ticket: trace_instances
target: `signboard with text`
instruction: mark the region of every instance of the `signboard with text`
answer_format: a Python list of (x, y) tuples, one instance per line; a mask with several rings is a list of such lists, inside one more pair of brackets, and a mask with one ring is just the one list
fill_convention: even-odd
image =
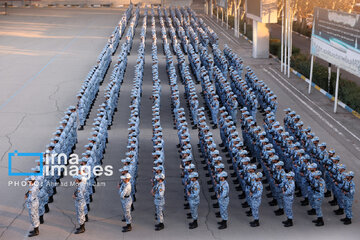
[(360, 77), (360, 21), (360, 15), (318, 8), (315, 8), (314, 13), (314, 19), (313, 30), (311, 40), (311, 54), (337, 66), (338, 67), (355, 75)]

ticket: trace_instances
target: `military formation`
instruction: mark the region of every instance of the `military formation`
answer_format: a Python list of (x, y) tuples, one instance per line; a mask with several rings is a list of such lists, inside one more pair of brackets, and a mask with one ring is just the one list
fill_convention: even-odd
[[(131, 213), (134, 209), (133, 203), (136, 202), (136, 183), (138, 167), (139, 141), (140, 107), (142, 92), (143, 72), (145, 61), (145, 46), (147, 23), (147, 9), (145, 9), (143, 21), (140, 34), (140, 43), (138, 51), (138, 56), (136, 62), (134, 79), (131, 91), (130, 116), (128, 124), (129, 126), (128, 131), (128, 138), (126, 158), (122, 159), (123, 167), (119, 169), (121, 174), (120, 181), (118, 186), (121, 204), (123, 212), (123, 217), (122, 221), (126, 223), (122, 231), (124, 232), (128, 232), (132, 230), (132, 220)], [(128, 33), (128, 37), (126, 42), (127, 46), (127, 53), (130, 53), (130, 49), (132, 48), (133, 39), (140, 15), (140, 9), (138, 6), (134, 14)]]
[(159, 78), (158, 55), (157, 45), (156, 22), (154, 9), (152, 7), (151, 12), (151, 25), (152, 47), (152, 81), (153, 79), (152, 98), (151, 96), (153, 102), (152, 107), (152, 123), (153, 127), (152, 132), (153, 154), (152, 152), (153, 162), (153, 169), (152, 188), (151, 192), (154, 199), (155, 211), (155, 215), (157, 222), (155, 226), (155, 230), (158, 231), (164, 229), (164, 217), (165, 195), (165, 157), (164, 144), (163, 133), (160, 121), (160, 110), (161, 82)]
[[(231, 193), (228, 180), (232, 177), (240, 194), (238, 198), (243, 200), (242, 207), (248, 209), (245, 214), (254, 219), (249, 223), (251, 227), (261, 226), (259, 209), (265, 195), (272, 200), (267, 204), (279, 207), (274, 212), (276, 216), (286, 215), (284, 227), (294, 226), (293, 206), (295, 197), (303, 197), (302, 206), (309, 206), (307, 215), (317, 215), (314, 224), (319, 227), (325, 225), (322, 210), (324, 199), (333, 196), (329, 204), (339, 208), (333, 212), (337, 215), (346, 215), (341, 220), (345, 225), (352, 224), (352, 206), (355, 192), (354, 171), (346, 171), (346, 165), (340, 162), (340, 157), (314, 134), (309, 127), (305, 128), (297, 113), (288, 107), (282, 126), (276, 119), (278, 104), (276, 95), (263, 81), (259, 80), (251, 68), (247, 67), (243, 78), (243, 61), (227, 44), (221, 52), (217, 34), (190, 8), (163, 9), (157, 8), (164, 55), (171, 94), (171, 111), (174, 125), (179, 141), (180, 175), (184, 190), (184, 208), (188, 209), (189, 229), (198, 228), (200, 193), (206, 187), (199, 184), (200, 170), (204, 169), (213, 202), (212, 208), (219, 209), (215, 214), (220, 219), (218, 229), (228, 228), (228, 209)], [(33, 230), (29, 233), (29, 237), (39, 235), (39, 226), (44, 223), (44, 214), (50, 211), (49, 206), (64, 173), (53, 165), (67, 164), (57, 155), (54, 162), (46, 161), (50, 156), (64, 153), (67, 157), (74, 152), (77, 141), (77, 130), (83, 129), (115, 52), (127, 27), (127, 32), (104, 95), (105, 101), (98, 107), (91, 133), (79, 163), (83, 167), (74, 177), (76, 188), (73, 195), (78, 225), (75, 234), (84, 233), (97, 180), (92, 170), (103, 163), (108, 136), (117, 107), (120, 92), (140, 15), (139, 5), (134, 12), (131, 4), (110, 36), (94, 67), (90, 71), (77, 96), (78, 104), (68, 108), (50, 143), (43, 154), (44, 158), (36, 160), (37, 167), (33, 168), (34, 176), (27, 177), (29, 188), (25, 197)], [(136, 199), (136, 183), (139, 159), (140, 109), (145, 60), (145, 44), (147, 31), (148, 9), (145, 7), (140, 33), (140, 39), (131, 94), (130, 112), (126, 158), (121, 160), (120, 177), (118, 188), (123, 215), (122, 221), (126, 223), (122, 232), (132, 231), (132, 213)], [(165, 158), (163, 132), (160, 121), (161, 82), (159, 78), (159, 65), (155, 11), (151, 7), (152, 67), (152, 116), (153, 172), (151, 193), (154, 198), (156, 231), (164, 230), (165, 190)], [(193, 149), (190, 132), (197, 129), (199, 143)], [(219, 129), (221, 143), (217, 144), (210, 129)], [(55, 169), (55, 175), (41, 174), (44, 166)], [(199, 151), (202, 160), (198, 163), (194, 158), (194, 150)], [(183, 86), (185, 96), (180, 96), (179, 80)], [(220, 151), (229, 159), (221, 158)], [(232, 173), (225, 171), (227, 164)], [(173, 57), (176, 54), (177, 68)]]

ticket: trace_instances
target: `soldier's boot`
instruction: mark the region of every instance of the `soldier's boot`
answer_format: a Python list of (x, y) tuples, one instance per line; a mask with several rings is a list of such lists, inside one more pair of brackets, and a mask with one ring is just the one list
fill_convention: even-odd
[(344, 209), (339, 207), (336, 211), (335, 209), (334, 212), (336, 215), (340, 215), (344, 214)]
[(134, 211), (135, 209), (133, 203), (131, 206), (131, 211)]
[(319, 217), (315, 225), (316, 226), (320, 227), (318, 226), (324, 226), (324, 222), (322, 217)]
[(268, 191), (272, 190), (271, 189), (270, 186), (268, 186), (264, 188)]
[(53, 195), (57, 194), (57, 191), (55, 186), (53, 189)]
[(302, 201), (301, 202), (301, 206), (305, 206), (309, 205), (309, 201), (308, 198), (306, 198)]
[(267, 184), (268, 182), (268, 180), (267, 179), (263, 179), (262, 182), (263, 184)]
[(284, 227), (292, 227), (293, 225), (293, 220), (292, 219), (288, 219), (284, 224)]
[(192, 217), (191, 213), (188, 213), (187, 215), (187, 219), (191, 219)]
[(238, 179), (234, 179), (236, 180), (233, 180), (234, 185), (235, 184), (239, 184), (239, 180)]
[[(92, 190), (94, 194), (95, 192), (95, 186), (92, 186)], [(96, 182), (97, 184), (97, 180), (95, 180)]]
[(198, 223), (197, 220), (194, 220), (193, 222), (189, 224), (189, 229), (194, 229), (198, 227)]
[(352, 220), (349, 218), (345, 218), (344, 222), (343, 220), (344, 225), (348, 225), (352, 223)]
[(131, 224), (126, 224), (128, 225), (124, 226), (122, 232), (128, 232), (132, 230), (132, 228)]
[(215, 194), (211, 196), (211, 198), (212, 200), (216, 200), (217, 198), (217, 196)]
[(164, 224), (162, 223), (160, 223), (155, 226), (155, 231), (159, 231), (163, 229), (164, 229)]
[(84, 128), (84, 126), (81, 126), (77, 129), (79, 130), (83, 130)]
[(90, 205), (88, 203), (87, 206), (88, 211), (90, 211)]
[(316, 211), (313, 207), (312, 209), (307, 211), (307, 214), (310, 215), (315, 215), (316, 213)]
[(137, 196), (133, 195), (133, 202), (136, 202), (136, 197)]
[(277, 209), (279, 210), (274, 211), (275, 215), (278, 216), (285, 214), (284, 213), (284, 209), (282, 208)]
[(301, 191), (299, 189), (299, 191), (295, 193), (296, 197), (301, 197), (302, 195)]
[(218, 145), (221, 147), (224, 147), (224, 143), (222, 143)]
[(246, 210), (246, 215), (249, 217), (253, 216), (252, 215), (252, 210), (251, 209), (247, 211)]
[(80, 234), (85, 232), (85, 224), (81, 224), (83, 225), (80, 225), (80, 227), (76, 229), (75, 234)]
[(210, 189), (209, 187), (209, 192), (214, 192), (214, 188), (212, 186)]
[(45, 213), (48, 213), (50, 210), (48, 204), (45, 204)]
[(48, 203), (52, 203), (53, 201), (53, 196), (50, 196), (49, 199)]
[(212, 182), (210, 179), (208, 182), (207, 180), (207, 184), (210, 184), (208, 185), (212, 184)]
[(242, 191), (242, 187), (240, 185), (236, 187), (236, 191)]
[(88, 216), (88, 214), (86, 214), (85, 217), (85, 222), (88, 222), (89, 221)]
[(220, 218), (221, 216), (220, 212), (216, 212), (216, 214), (215, 212), (216, 218)]
[(219, 208), (219, 203), (215, 203), (214, 205), (213, 203), (213, 208)]
[(217, 222), (217, 224), (222, 225), (224, 221), (224, 220)]
[(94, 202), (93, 201), (92, 195), (89, 195), (90, 201), (90, 202)]
[(333, 200), (329, 201), (329, 203), (331, 206), (335, 206), (337, 203), (337, 198), (334, 196)]
[(267, 204), (271, 205), (269, 206), (273, 206), (277, 205), (277, 200), (275, 198)]
[(228, 228), (227, 227), (227, 221), (225, 220), (224, 219), (222, 223), (218, 228), (220, 230)]
[(274, 197), (273, 196), (271, 192), (267, 194), (266, 193), (266, 197), (270, 198)]
[(44, 223), (44, 219), (42, 214), (39, 218), (40, 224), (43, 224)]
[(251, 222), (250, 221), (250, 226), (253, 227), (258, 227), (260, 225), (259, 220), (255, 220)]
[(240, 199), (245, 199), (246, 195), (244, 191), (242, 194), (237, 197)]
[(330, 190), (326, 190), (328, 191), (323, 195), (326, 197), (331, 197), (332, 194)]
[(233, 177), (236, 177), (237, 176), (235, 172), (230, 174), (232, 178)]
[(242, 208), (245, 208), (250, 207), (248, 203), (249, 202), (245, 202), (243, 203), (242, 204)]
[(29, 232), (28, 237), (33, 237), (39, 235), (39, 228), (37, 227), (35, 228), (34, 229), (34, 230)]

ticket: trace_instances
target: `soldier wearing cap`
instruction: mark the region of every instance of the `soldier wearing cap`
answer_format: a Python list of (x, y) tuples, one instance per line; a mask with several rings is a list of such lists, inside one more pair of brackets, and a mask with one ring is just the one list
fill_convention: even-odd
[(121, 176), (121, 183), (118, 184), (120, 198), (123, 210), (124, 217), (127, 225), (123, 227), (122, 233), (123, 232), (128, 232), (132, 230), (131, 221), (131, 207), (132, 203), (131, 190), (131, 182), (130, 184), (131, 175), (128, 173), (124, 174), (126, 175)]
[(252, 215), (254, 219), (254, 221), (250, 222), (250, 226), (252, 227), (256, 227), (260, 225), (259, 220), (259, 209), (261, 202), (261, 198), (263, 190), (263, 186), (261, 180), (263, 176), (261, 172), (258, 172), (255, 177), (255, 181), (253, 181), (249, 192), (249, 198), (251, 210), (251, 214), (248, 214), (248, 216), (251, 216)]
[(227, 180), (226, 180), (228, 176), (226, 172), (223, 172), (218, 175), (218, 176), (220, 179), (220, 185), (219, 189), (217, 193), (218, 200), (220, 208), (220, 213), (222, 220), (221, 222), (218, 222), (220, 226), (218, 227), (221, 231), (221, 229), (225, 229), (227, 228), (228, 214), (227, 210), (229, 202), (229, 186)]
[(198, 172), (194, 172), (189, 175), (189, 177), (191, 180), (191, 182), (187, 192), (187, 197), (189, 201), (190, 207), (190, 212), (191, 210), (190, 216), (188, 213), (188, 218), (192, 218), (194, 222), (189, 223), (189, 229), (194, 229), (198, 227), (198, 207), (200, 203), (200, 195), (199, 197), (200, 191), (200, 186), (198, 180)]
[(37, 181), (36, 180), (35, 176), (31, 176), (25, 179), (27, 182), (29, 186), (29, 190), (26, 192), (25, 197), (26, 206), (27, 206), (29, 213), (30, 221), (32, 225), (33, 229), (33, 230), (29, 232), (28, 237), (31, 237), (39, 235), (39, 227), (40, 223), (39, 218), (39, 197), (38, 199), (39, 191), (39, 185)]
[[(35, 177), (37, 184), (38, 182), (39, 192), (38, 196), (39, 200), (39, 218), (40, 224), (43, 224), (44, 222), (44, 214), (48, 212), (49, 212), (48, 201), (49, 197), (45, 187), (44, 184), (45, 184), (43, 175), (39, 175)], [(40, 166), (35, 166), (37, 167), (30, 169), (33, 171), (38, 174), (40, 174)]]
[(159, 223), (155, 225), (155, 230), (158, 231), (164, 229), (164, 224), (163, 213), (165, 202), (165, 185), (164, 181), (165, 179), (165, 175), (161, 173), (161, 174), (155, 176), (156, 181), (157, 181), (156, 185), (152, 188), (152, 194), (154, 197), (154, 202), (156, 209), (156, 214), (158, 222)]
[(334, 197), (336, 197), (339, 208), (336, 210), (334, 210), (334, 211), (336, 215), (340, 215), (344, 214), (344, 204), (342, 190), (341, 190), (344, 184), (346, 173), (345, 174), (346, 166), (345, 164), (338, 164), (337, 169), (335, 175), (333, 175), (333, 179), (334, 185), (333, 184)]
[(311, 187), (312, 187), (314, 194), (313, 196), (314, 200), (314, 205), (317, 217), (317, 219), (312, 221), (315, 223), (315, 226), (323, 226), (324, 224), (323, 218), (322, 209), (321, 207), (324, 196), (325, 184), (324, 180), (321, 177), (322, 173), (319, 171), (315, 171), (313, 174), (314, 180)]
[(86, 222), (85, 214), (87, 206), (86, 205), (85, 195), (86, 189), (86, 184), (82, 182), (83, 178), (81, 175), (77, 175), (75, 176), (74, 176), (77, 187), (73, 195), (73, 199), (75, 199), (75, 203), (77, 218), (78, 224), (79, 222), (80, 227), (76, 229), (75, 234), (80, 234), (84, 232), (85, 232), (85, 220)]
[(294, 179), (295, 175), (292, 171), (286, 174), (286, 179), (281, 186), (282, 188), (284, 205), (285, 213), (287, 217), (287, 220), (282, 222), (284, 225), (284, 227), (289, 227), (293, 226), (293, 212), (292, 207), (293, 209), (293, 204), (295, 188), (295, 184)]
[(353, 180), (354, 176), (354, 172), (353, 171), (349, 171), (351, 172), (346, 173), (344, 183), (342, 187), (342, 192), (344, 196), (343, 197), (345, 212), (346, 217), (340, 220), (346, 225), (348, 225), (352, 223), (352, 216), (353, 218), (352, 210), (352, 206), (354, 198), (355, 190), (355, 184)]

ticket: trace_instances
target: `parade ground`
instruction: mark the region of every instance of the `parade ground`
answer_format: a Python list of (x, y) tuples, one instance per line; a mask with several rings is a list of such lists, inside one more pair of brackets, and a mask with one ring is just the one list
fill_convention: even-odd
[[(117, 107), (111, 128), (108, 132), (108, 141), (102, 165), (110, 165), (114, 168), (112, 176), (100, 176), (95, 190), (85, 234), (73, 235), (77, 223), (74, 201), (72, 197), (76, 187), (69, 185), (74, 180), (68, 175), (61, 180), (63, 185), (58, 187), (53, 203), (49, 204), (50, 210), (44, 217), (45, 223), (40, 225), (40, 235), (33, 238), (58, 240), (77, 239), (245, 239), (357, 239), (360, 233), (360, 195), (356, 192), (353, 207), (353, 224), (345, 226), (340, 220), (343, 216), (334, 215), (335, 207), (328, 204), (329, 198), (324, 198), (322, 206), (325, 226), (316, 228), (312, 222), (316, 216), (306, 215), (310, 208), (299, 205), (302, 198), (294, 197), (294, 227), (285, 229), (281, 222), (286, 220), (286, 216), (275, 216), (274, 211), (278, 207), (271, 207), (264, 191), (260, 208), (260, 226), (252, 229), (248, 223), (254, 219), (247, 217), (235, 185), (229, 177), (230, 197), (228, 229), (219, 230), (215, 213), (219, 210), (214, 208), (206, 175), (198, 147), (198, 130), (189, 128), (192, 148), (201, 187), (198, 228), (193, 230), (188, 229), (189, 220), (186, 215), (189, 211), (184, 209), (184, 187), (181, 180), (180, 160), (177, 145), (179, 141), (171, 113), (170, 89), (159, 19), (155, 13), (159, 64), (159, 77), (161, 81), (161, 102), (160, 115), (163, 132), (165, 155), (166, 181), (164, 221), (165, 229), (161, 231), (154, 231), (154, 200), (151, 194), (152, 162), (152, 96), (151, 22), (150, 11), (148, 16), (145, 49), (145, 60), (140, 113), (139, 157), (136, 200), (134, 204), (132, 232), (122, 233), (122, 214), (117, 185), (120, 178), (119, 168), (127, 150), (130, 95), (134, 79), (144, 8), (142, 8), (120, 93)], [(9, 176), (8, 154), (15, 151), (27, 153), (44, 152), (69, 105), (77, 105), (76, 95), (91, 68), (96, 64), (96, 59), (127, 8), (9, 8), (6, 16), (0, 15), (0, 203), (0, 240), (25, 239), (32, 228), (24, 198), (27, 187), (21, 184), (25, 176)], [(290, 108), (300, 115), (305, 127), (309, 126), (320, 140), (327, 143), (328, 149), (334, 148), (347, 168), (355, 173), (354, 184), (360, 187), (360, 120), (339, 106), (338, 113), (333, 114), (333, 102), (317, 91), (307, 94), (308, 84), (293, 74), (289, 79), (281, 73), (279, 63), (274, 59), (255, 59), (251, 57), (252, 45), (246, 39), (234, 37), (232, 30), (203, 13), (203, 9), (198, 6), (194, 9), (200, 18), (217, 33), (221, 51), (227, 45), (243, 59), (245, 66), (250, 66), (258, 77), (266, 83), (276, 95), (279, 103), (276, 118), (283, 126), (284, 108)], [(105, 101), (104, 92), (119, 54), (121, 45), (125, 40), (126, 29), (97, 96), (83, 131), (79, 131), (75, 153), (81, 156), (90, 136), (93, 120), (96, 116), (98, 106)], [(33, 160), (12, 161), (12, 172), (27, 172), (34, 166)], [(189, 119), (189, 111), (184, 98), (184, 88), (178, 73), (178, 83), (182, 105)], [(221, 144), (220, 129), (211, 129), (216, 143)], [(220, 151), (227, 172), (232, 173), (225, 153)], [(201, 85), (196, 83), (200, 106), (204, 106), (204, 98), (200, 95)], [(258, 111), (256, 118), (259, 126), (263, 127), (263, 115)], [(176, 55), (172, 51), (175, 67), (177, 63)]]

